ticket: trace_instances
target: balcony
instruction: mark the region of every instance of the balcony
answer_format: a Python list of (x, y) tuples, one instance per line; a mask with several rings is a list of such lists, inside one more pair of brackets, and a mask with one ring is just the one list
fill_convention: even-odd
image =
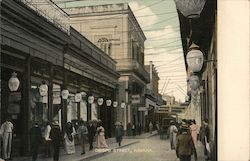
[(129, 58), (126, 58), (117, 60), (116, 59), (117, 63), (117, 71), (120, 72), (127, 72), (132, 71), (136, 74), (143, 80), (147, 83), (149, 83), (150, 82), (149, 73), (145, 70), (143, 65), (139, 64), (135, 59)]
[(61, 30), (65, 32), (69, 35), (70, 31), (70, 27), (69, 22), (70, 19), (68, 14), (65, 12), (59, 7), (51, 0), (19, 0), (33, 10), (38, 14), (42, 16), (52, 23), (57, 27), (61, 29)]

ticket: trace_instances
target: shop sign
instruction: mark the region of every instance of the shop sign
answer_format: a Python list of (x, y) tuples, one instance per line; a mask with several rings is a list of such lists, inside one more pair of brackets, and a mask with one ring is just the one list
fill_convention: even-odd
[(8, 101), (11, 102), (17, 102), (21, 100), (21, 92), (12, 92), (9, 94), (9, 97)]
[(10, 104), (9, 105), (7, 111), (9, 114), (19, 114), (20, 112), (20, 106), (21, 105), (12, 103)]
[(140, 95), (138, 94), (136, 95), (132, 95), (131, 99), (132, 98), (132, 99), (131, 102), (132, 100), (132, 104), (136, 104), (140, 103)]

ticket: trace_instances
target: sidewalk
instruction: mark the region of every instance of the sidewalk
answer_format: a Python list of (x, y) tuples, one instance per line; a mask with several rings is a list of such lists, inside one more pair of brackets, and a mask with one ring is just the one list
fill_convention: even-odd
[(141, 135), (131, 136), (125, 136), (122, 138), (127, 139), (143, 139), (148, 138), (155, 135), (158, 135), (157, 131), (152, 131), (152, 133), (142, 133)]
[[(95, 148), (91, 151), (89, 151), (89, 144), (87, 144), (85, 145), (86, 153), (87, 154), (81, 155), (81, 147), (78, 145), (76, 145), (76, 153), (74, 154), (69, 155), (65, 153), (65, 151), (62, 147), (60, 150), (59, 160), (62, 161), (85, 161), (91, 160), (95, 158), (99, 157), (108, 153), (108, 152), (112, 152), (112, 150), (124, 147), (140, 142), (136, 139), (141, 139), (150, 137), (157, 134), (157, 132), (152, 132), (152, 134), (148, 133), (144, 133), (139, 136), (124, 136), (120, 147), (118, 145), (116, 142), (115, 138), (112, 138), (106, 139), (106, 141), (109, 147), (108, 149), (95, 149)], [(13, 157), (12, 161), (31, 161), (31, 156), (27, 157)], [(48, 158), (45, 158), (41, 155), (39, 155), (37, 161), (52, 161), (53, 159), (52, 157)], [(96, 141), (92, 144), (95, 146), (96, 145)]]

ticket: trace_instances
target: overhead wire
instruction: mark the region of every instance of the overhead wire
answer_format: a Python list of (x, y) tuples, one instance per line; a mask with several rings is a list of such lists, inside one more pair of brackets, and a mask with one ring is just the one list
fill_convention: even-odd
[(155, 2), (151, 4), (138, 9), (133, 11), (133, 12), (137, 12), (144, 9), (158, 4), (164, 1), (165, 0), (161, 0), (156, 2)]

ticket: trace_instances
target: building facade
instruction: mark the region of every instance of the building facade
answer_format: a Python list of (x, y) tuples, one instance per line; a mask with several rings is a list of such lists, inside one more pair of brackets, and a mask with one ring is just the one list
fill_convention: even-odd
[(159, 108), (162, 104), (162, 103), (160, 100), (158, 88), (159, 84), (158, 82), (160, 79), (157, 72), (155, 67), (151, 60), (149, 63), (149, 65), (145, 65), (145, 68), (148, 73), (149, 73), (150, 77), (150, 82), (151, 83), (147, 84), (146, 97), (146, 111), (145, 115), (146, 119), (146, 126), (147, 128), (149, 124), (151, 121), (154, 125), (156, 123), (154, 119), (154, 114), (158, 107)]
[[(186, 60), (186, 66), (188, 79), (188, 84), (190, 88), (188, 88), (190, 98), (190, 103), (187, 110), (185, 118), (190, 119), (196, 119), (197, 124), (200, 125), (202, 124), (202, 120), (207, 119), (209, 124), (210, 132), (211, 158), (211, 160), (217, 160), (217, 51), (216, 40), (217, 18), (216, 20), (217, 12), (217, 0), (212, 0), (210, 1), (203, 1), (204, 3), (197, 4), (193, 6), (189, 6), (189, 4), (184, 1), (178, 4), (184, 8), (182, 9), (177, 7), (178, 14), (179, 18), (183, 49), (184, 53), (184, 57), (186, 58), (189, 51), (194, 50), (192, 49), (201, 51), (204, 58), (203, 64), (202, 65), (198, 59), (202, 60), (198, 56), (194, 57), (197, 61), (197, 64), (201, 64), (202, 68), (198, 71), (192, 72), (188, 66)], [(195, 76), (198, 78), (197, 82), (199, 86), (195, 91), (192, 91), (191, 83), (190, 80), (191, 76)], [(199, 16), (195, 18), (184, 16), (184, 11), (190, 11), (191, 14), (193, 10), (194, 11), (200, 10)], [(195, 48), (192, 48), (194, 43)], [(196, 17), (198, 12), (196, 12)]]
[(143, 124), (143, 111), (137, 110), (141, 107), (145, 107), (145, 100), (146, 86), (149, 82), (149, 75), (144, 68), (144, 42), (146, 38), (128, 4), (124, 3), (120, 4), (101, 5), (93, 6), (82, 6), (71, 8), (63, 8), (70, 16), (70, 24), (78, 31), (96, 45), (108, 55), (112, 57), (117, 63), (117, 71), (120, 75), (119, 82), (118, 98), (119, 104), (124, 101), (126, 105), (124, 108), (118, 107), (118, 121), (122, 122), (126, 131), (128, 122), (136, 125)]
[[(31, 2), (16, 0), (11, 1), (3, 0), (1, 3), (1, 106), (0, 125), (9, 117), (10, 117), (14, 125), (14, 132), (12, 156), (28, 155), (30, 147), (29, 140), (29, 130), (34, 122), (38, 122), (43, 132), (47, 121), (58, 121), (63, 131), (66, 122), (75, 122), (81, 119), (87, 121), (93, 119), (97, 119), (108, 118), (104, 121), (104, 125), (109, 131), (106, 135), (109, 137), (113, 135), (113, 125), (116, 118), (115, 109), (104, 104), (97, 107), (96, 103), (90, 104), (86, 101), (88, 96), (93, 95), (96, 99), (99, 97), (106, 99), (116, 100), (115, 96), (117, 91), (119, 74), (116, 71), (116, 62), (75, 30), (66, 24), (61, 23), (70, 19), (67, 14), (53, 3), (47, 3), (44, 1), (41, 8)], [(17, 90), (13, 90), (9, 83), (13, 73), (17, 74), (16, 76), (19, 81), (19, 85)], [(63, 89), (69, 90), (69, 97), (64, 100), (61, 96)], [(51, 12), (59, 17), (54, 17), (47, 14)], [(49, 8), (48, 12), (44, 11)]]

